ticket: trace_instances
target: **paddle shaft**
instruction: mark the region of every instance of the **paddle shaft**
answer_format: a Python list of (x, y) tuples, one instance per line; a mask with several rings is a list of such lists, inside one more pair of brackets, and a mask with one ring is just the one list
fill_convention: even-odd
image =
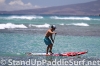
[(54, 40), (55, 42), (56, 33), (54, 36)]

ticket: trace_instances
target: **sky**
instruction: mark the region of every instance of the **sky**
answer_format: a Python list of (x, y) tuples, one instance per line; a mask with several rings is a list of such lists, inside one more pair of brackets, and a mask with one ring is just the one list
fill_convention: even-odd
[(43, 8), (57, 6), (68, 5), (72, 4), (85, 3), (93, 1), (97, 1), (95, 0), (0, 0), (0, 11), (10, 11), (19, 10), (30, 9)]

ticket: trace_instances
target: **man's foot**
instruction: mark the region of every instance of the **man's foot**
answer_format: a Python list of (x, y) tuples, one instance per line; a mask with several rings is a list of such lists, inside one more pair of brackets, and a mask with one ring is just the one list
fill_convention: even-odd
[(55, 54), (51, 52), (53, 51), (49, 51), (51, 55), (52, 54)]
[(51, 56), (48, 54), (46, 54), (46, 56)]
[(24, 53), (27, 54), (29, 56), (33, 55), (31, 54), (33, 53)]

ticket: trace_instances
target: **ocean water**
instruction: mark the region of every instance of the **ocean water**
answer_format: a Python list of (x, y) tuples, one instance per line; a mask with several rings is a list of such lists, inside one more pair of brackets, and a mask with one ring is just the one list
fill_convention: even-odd
[[(57, 34), (55, 38), (55, 42), (53, 46), (53, 52), (56, 53), (72, 52), (87, 51), (88, 51), (88, 53), (84, 55), (81, 56), (81, 58), (70, 57), (73, 58), (75, 60), (81, 60), (86, 59), (87, 61), (90, 60), (92, 60), (91, 61), (100, 59), (100, 17), (98, 16), (55, 16), (57, 15), (53, 16), (47, 15), (49, 16), (39, 15), (0, 15), (0, 59), (12, 59), (10, 58), (17, 60), (22, 59), (22, 60), (35, 59), (39, 60), (40, 59), (48, 59), (44, 56), (27, 56), (24, 54), (28, 52), (39, 53), (45, 53), (46, 51), (46, 45), (45, 45), (43, 40), (45, 35), (46, 30), (49, 29), (50, 25), (56, 25), (57, 29), (56, 30)], [(65, 59), (69, 60), (71, 58), (67, 57), (53, 57), (53, 61), (54, 59), (54, 58), (58, 60), (61, 59)], [(98, 65), (93, 65), (94, 66), (100, 66)], [(89, 65), (89, 66), (93, 66), (91, 65), (93, 64)], [(45, 66), (47, 65), (42, 65)], [(49, 58), (51, 58), (50, 56)], [(74, 64), (73, 66), (75, 66)]]

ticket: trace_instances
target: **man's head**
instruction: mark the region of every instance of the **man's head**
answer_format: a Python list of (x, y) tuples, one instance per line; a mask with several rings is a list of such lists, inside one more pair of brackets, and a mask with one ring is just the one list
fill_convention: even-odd
[(51, 25), (51, 29), (54, 30), (56, 29), (56, 26), (55, 25)]

